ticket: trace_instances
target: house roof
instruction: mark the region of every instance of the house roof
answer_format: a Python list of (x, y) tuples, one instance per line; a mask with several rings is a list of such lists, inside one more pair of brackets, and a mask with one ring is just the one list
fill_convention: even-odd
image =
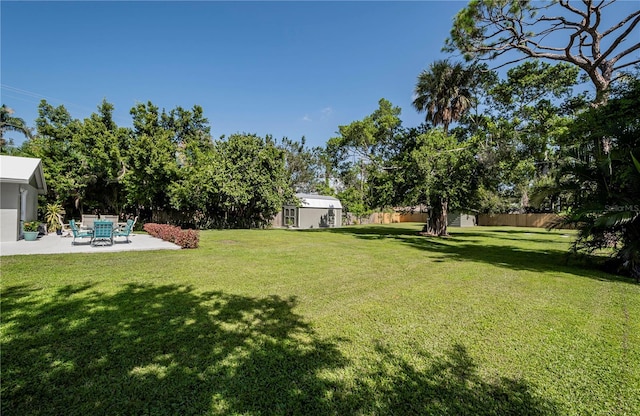
[(342, 209), (341, 203), (339, 199), (333, 197), (314, 194), (300, 194), (300, 193), (295, 196), (300, 199), (302, 204), (301, 206), (304, 208), (329, 208)]
[(35, 181), (36, 187), (39, 193), (43, 194), (47, 192), (41, 160), (37, 158), (32, 158), (0, 155), (0, 183), (32, 184), (32, 180)]

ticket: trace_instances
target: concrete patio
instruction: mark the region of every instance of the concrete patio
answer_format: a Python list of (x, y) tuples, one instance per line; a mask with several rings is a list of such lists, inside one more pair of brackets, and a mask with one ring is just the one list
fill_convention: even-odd
[(60, 236), (55, 234), (50, 234), (39, 237), (37, 241), (29, 241), (21, 240), (13, 242), (0, 242), (0, 256), (19, 255), (46, 254), (87, 253), (98, 253), (132, 251), (169, 250), (180, 250), (179, 246), (145, 234), (132, 234), (129, 239), (129, 244), (122, 238), (118, 238), (112, 246), (91, 246), (88, 239), (78, 239), (76, 245), (72, 244), (73, 238)]

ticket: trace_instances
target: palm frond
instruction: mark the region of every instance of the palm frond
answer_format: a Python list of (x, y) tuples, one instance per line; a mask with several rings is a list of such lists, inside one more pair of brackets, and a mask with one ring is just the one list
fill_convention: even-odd
[(630, 153), (634, 164), (638, 172), (640, 173), (640, 162), (634, 157), (633, 153)]
[(630, 210), (625, 211), (619, 211), (607, 212), (600, 216), (595, 219), (594, 224), (595, 227), (610, 228), (615, 228), (632, 222), (640, 217), (640, 213)]

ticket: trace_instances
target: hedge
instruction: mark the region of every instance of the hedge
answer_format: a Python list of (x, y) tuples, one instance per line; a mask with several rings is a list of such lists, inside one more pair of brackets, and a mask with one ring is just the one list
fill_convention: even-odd
[(178, 245), (183, 248), (197, 248), (199, 244), (199, 231), (191, 229), (184, 230), (179, 227), (166, 224), (147, 223), (142, 227), (147, 233), (153, 236)]

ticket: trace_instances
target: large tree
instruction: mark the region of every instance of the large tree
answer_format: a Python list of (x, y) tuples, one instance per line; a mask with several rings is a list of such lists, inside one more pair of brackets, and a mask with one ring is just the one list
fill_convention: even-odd
[(95, 178), (89, 166), (87, 156), (77, 145), (76, 141), (82, 128), (82, 121), (73, 118), (63, 105), (54, 107), (45, 100), (41, 100), (38, 109), (38, 116), (36, 120), (37, 134), (34, 138), (24, 143), (21, 150), (27, 155), (37, 157), (42, 160), (45, 179), (48, 185), (48, 193), (47, 198), (49, 202), (61, 202), (69, 214), (76, 210), (82, 212), (87, 189)]
[(172, 141), (177, 144), (180, 149), (181, 154), (181, 158), (190, 156), (187, 154), (196, 147), (203, 150), (211, 149), (213, 145), (210, 129), (209, 121), (204, 115), (204, 111), (202, 107), (198, 105), (194, 105), (191, 110), (186, 110), (179, 106), (167, 112), (163, 110), (160, 119), (160, 125), (164, 129), (173, 133)]
[(289, 185), (288, 172), (285, 165), (285, 153), (268, 137), (264, 139), (254, 135), (240, 134), (233, 134), (226, 140), (216, 141), (215, 150), (219, 155), (220, 164), (218, 173), (217, 196), (218, 206), (225, 222), (220, 226), (238, 228), (250, 228), (266, 226), (286, 202), (293, 200), (293, 192)]
[(594, 105), (599, 105), (606, 102), (608, 88), (616, 73), (621, 69), (640, 62), (632, 53), (640, 48), (636, 28), (640, 21), (640, 8), (636, 8), (630, 13), (621, 15), (606, 27), (604, 22), (616, 14), (615, 0), (587, 0), (571, 2), (567, 0), (539, 1), (520, 0), (473, 0), (455, 16), (450, 38), (446, 40), (445, 51), (460, 50), (468, 60), (493, 60), (505, 54), (506, 62), (500, 66), (531, 58), (536, 58), (567, 62), (580, 68), (588, 75), (596, 90)]
[(529, 195), (532, 188), (540, 181), (544, 181), (547, 175), (556, 167), (557, 139), (565, 130), (571, 118), (568, 114), (572, 108), (563, 104), (574, 99), (571, 87), (576, 84), (579, 70), (575, 67), (565, 63), (551, 64), (536, 60), (529, 60), (507, 71), (507, 77), (491, 87), (489, 91), (489, 101), (484, 113), (489, 116), (489, 121), (475, 135), (483, 135), (478, 155), (486, 172), (484, 183), (486, 189), (495, 192), (505, 201), (511, 200), (511, 204), (503, 206), (504, 210), (524, 212), (529, 206)]
[(474, 79), (473, 71), (466, 68), (460, 63), (452, 63), (447, 60), (439, 60), (431, 64), (428, 70), (423, 71), (419, 76), (415, 87), (413, 105), (417, 111), (426, 113), (426, 121), (436, 125), (442, 125), (446, 134), (450, 123), (459, 120), (472, 105), (472, 83)]
[(85, 200), (85, 206), (90, 209), (96, 209), (103, 213), (122, 212), (126, 201), (124, 194), (123, 178), (126, 172), (125, 158), (130, 130), (119, 126), (113, 121), (114, 106), (105, 100), (97, 107), (98, 113), (92, 113), (89, 118), (84, 119), (77, 134), (74, 138), (74, 145), (86, 158), (86, 163), (92, 174), (93, 181), (86, 191)]
[(401, 128), (400, 109), (387, 100), (383, 98), (378, 101), (378, 108), (371, 114), (361, 120), (357, 120), (347, 125), (339, 126), (339, 136), (330, 139), (327, 144), (327, 152), (339, 176), (340, 188), (338, 193), (339, 198), (344, 201), (345, 209), (360, 218), (373, 208), (369, 186), (369, 178), (375, 173), (385, 169), (385, 158), (388, 152), (394, 145), (396, 137)]
[(104, 100), (98, 107), (98, 111), (84, 120), (73, 119), (64, 106), (55, 107), (42, 100), (39, 106), (39, 116), (36, 121), (38, 134), (24, 143), (20, 150), (26, 155), (42, 158), (48, 189), (47, 199), (49, 203), (60, 203), (70, 216), (86, 210), (108, 212), (120, 212), (124, 204), (123, 188), (121, 180), (125, 171), (123, 156), (126, 151), (126, 145), (129, 129), (118, 127), (112, 119), (114, 106)]
[(288, 138), (284, 137), (278, 147), (284, 151), (285, 155), (285, 161), (291, 188), (296, 192), (304, 192), (308, 193), (317, 191), (320, 184), (321, 183), (318, 176), (318, 164), (317, 155), (315, 151), (306, 146), (306, 140), (303, 136), (299, 142)]
[(160, 112), (158, 107), (149, 102), (146, 104), (140, 103), (130, 110), (133, 120), (134, 130), (129, 145), (127, 160), (127, 169), (123, 180), (127, 194), (128, 204), (135, 209), (136, 214), (150, 215), (154, 221), (161, 221), (159, 214), (170, 206), (170, 197), (166, 190), (178, 177), (179, 147), (175, 139), (176, 135), (174, 131), (167, 129), (163, 122), (164, 110)]
[(459, 143), (454, 136), (444, 133), (442, 129), (428, 129), (425, 125), (405, 131), (401, 138), (403, 148), (390, 162), (398, 168), (389, 173), (393, 177), (396, 202), (411, 205), (428, 205), (428, 219), (422, 230), (428, 235), (447, 236), (448, 212), (453, 209), (468, 208), (477, 188), (477, 162), (474, 157), (474, 146), (472, 142)]
[(171, 198), (172, 208), (179, 210), (183, 217), (199, 228), (253, 228), (266, 226), (282, 207), (285, 203), (293, 200), (293, 192), (290, 186), (288, 170), (285, 165), (285, 151), (277, 147), (269, 136), (264, 139), (255, 135), (236, 134), (214, 141), (211, 149), (200, 149), (193, 152), (191, 157), (179, 170), (180, 178), (169, 186), (168, 193)]

